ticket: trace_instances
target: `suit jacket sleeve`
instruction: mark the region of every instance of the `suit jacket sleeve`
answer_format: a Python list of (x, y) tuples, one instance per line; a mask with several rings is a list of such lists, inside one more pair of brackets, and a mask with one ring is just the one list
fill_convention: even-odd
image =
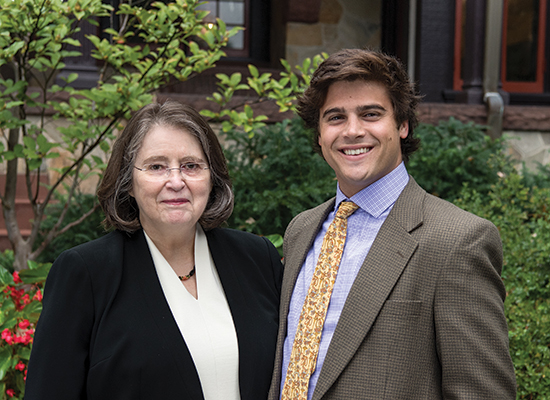
[(86, 399), (86, 379), (92, 329), (94, 319), (93, 290), (90, 277), (83, 261), (78, 253), (70, 251), (64, 253), (57, 259), (48, 275), (43, 302), (43, 309), (38, 323), (29, 364), (25, 399)]
[(495, 226), (484, 220), (475, 219), (467, 232), (456, 236), (458, 240), (450, 250), (436, 285), (434, 300), (434, 312), (436, 345), (442, 368), (442, 393), (444, 398), (453, 399), (471, 398), (500, 399), (515, 399), (515, 377), (508, 350), (508, 333), (503, 306), (505, 291), (500, 275), (502, 266), (502, 248), (499, 234)]

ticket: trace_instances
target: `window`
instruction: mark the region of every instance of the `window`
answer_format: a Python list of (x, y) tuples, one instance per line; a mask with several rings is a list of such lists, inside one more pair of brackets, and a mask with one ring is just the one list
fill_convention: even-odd
[(247, 29), (250, 25), (248, 20), (249, 0), (210, 0), (196, 8), (203, 10), (209, 11), (209, 15), (205, 19), (206, 22), (214, 23), (217, 17), (226, 23), (228, 30), (234, 27), (246, 28), (239, 31), (235, 36), (231, 37), (226, 48), (224, 50), (228, 57), (249, 57), (249, 49), (249, 30)]
[(510, 92), (539, 93), (543, 92), (545, 32), (546, 28), (546, 0), (504, 0), (503, 32), (502, 65), (501, 69), (503, 89)]
[[(547, 16), (547, 0), (504, 0), (501, 67), (501, 80), (503, 90), (513, 93), (544, 93), (544, 85), (545, 48)], [(464, 37), (466, 13), (465, 8), (466, 0), (456, 0), (455, 39), (455, 57), (453, 86), (454, 90), (462, 90), (462, 72), (464, 48)]]

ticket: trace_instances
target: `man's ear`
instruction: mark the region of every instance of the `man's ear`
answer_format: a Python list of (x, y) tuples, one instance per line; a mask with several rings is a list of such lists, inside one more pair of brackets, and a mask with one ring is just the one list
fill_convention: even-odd
[(401, 139), (405, 139), (408, 135), (409, 131), (409, 123), (408, 121), (404, 121), (399, 127), (398, 129), (399, 131), (399, 135)]

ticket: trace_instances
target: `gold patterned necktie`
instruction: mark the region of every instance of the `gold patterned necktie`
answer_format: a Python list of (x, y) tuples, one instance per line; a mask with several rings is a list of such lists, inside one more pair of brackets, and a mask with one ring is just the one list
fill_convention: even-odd
[(359, 207), (352, 202), (341, 202), (337, 212), (325, 235), (317, 263), (301, 313), (291, 353), (290, 360), (281, 399), (286, 400), (296, 400), (307, 399), (308, 388), (310, 377), (315, 370), (321, 335), (329, 303), (344, 247), (347, 228), (347, 218)]

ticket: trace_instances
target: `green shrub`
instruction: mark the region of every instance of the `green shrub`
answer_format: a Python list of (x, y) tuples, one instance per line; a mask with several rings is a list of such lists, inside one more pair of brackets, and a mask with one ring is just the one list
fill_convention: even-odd
[(531, 187), (550, 188), (550, 165), (544, 165), (539, 163), (535, 171), (529, 170), (524, 164), (522, 168), (522, 173), (526, 186)]
[(457, 199), (464, 183), (481, 193), (488, 193), (490, 187), (498, 181), (499, 173), (504, 174), (510, 173), (513, 167), (509, 159), (504, 152), (506, 145), (505, 139), (493, 140), (485, 134), (485, 127), (471, 123), (463, 123), (451, 117), (448, 121), (442, 122), (438, 125), (420, 124), (415, 131), (415, 135), (421, 139), (421, 147), (411, 158), (407, 166), (409, 172), (422, 187), (430, 193), (450, 201)]
[(468, 188), (463, 191), (461, 199), (456, 201), (457, 205), (494, 223), (499, 229), (503, 243), (504, 257), (503, 279), (507, 289), (505, 308), (508, 322), (511, 354), (515, 367), (518, 386), (518, 399), (543, 399), (550, 398), (550, 212), (549, 208), (550, 188), (526, 187), (524, 178), (516, 173), (512, 173), (496, 183), (488, 194), (484, 195)]
[(300, 120), (296, 119), (264, 127), (251, 138), (244, 132), (232, 131), (227, 133), (226, 155), (235, 193), (235, 209), (228, 222), (230, 227), (256, 233), (261, 235), (274, 234), (282, 235), (290, 220), (298, 213), (324, 202), (335, 194), (336, 184), (334, 172), (322, 158), (312, 150), (311, 137)]
[[(94, 212), (90, 215), (82, 222), (72, 227), (62, 234), (56, 237), (44, 250), (39, 256), (37, 262), (53, 262), (61, 252), (80, 244), (98, 238), (106, 233), (101, 225), (104, 215), (100, 207), (97, 207)], [(87, 211), (98, 205), (96, 195), (80, 194), (74, 197), (67, 209), (67, 213), (63, 221), (62, 228), (82, 217)], [(44, 235), (49, 232), (58, 221), (66, 203), (66, 198), (60, 195), (58, 200), (49, 204), (46, 212), (46, 216), (42, 222), (40, 228), (40, 233), (36, 244), (44, 242)]]

